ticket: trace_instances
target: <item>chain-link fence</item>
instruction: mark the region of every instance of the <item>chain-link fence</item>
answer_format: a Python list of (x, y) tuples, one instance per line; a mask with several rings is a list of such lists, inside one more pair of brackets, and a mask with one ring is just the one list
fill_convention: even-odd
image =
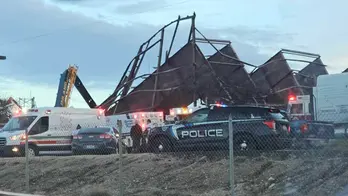
[[(5, 157), (0, 159), (0, 189), (4, 191), (23, 192), (44, 195), (90, 195), (94, 192), (100, 192), (100, 195), (252, 195), (338, 195), (346, 190), (348, 170), (347, 154), (348, 154), (347, 128), (345, 124), (334, 124), (330, 121), (301, 120), (297, 115), (298, 120), (292, 120), (283, 111), (269, 107), (239, 106), (227, 107), (202, 108), (181, 120), (170, 124), (163, 121), (163, 113), (137, 113), (106, 117), (84, 112), (74, 114), (69, 112), (57, 114), (53, 111), (46, 111), (41, 116), (33, 117), (29, 115), (10, 122), (12, 129), (19, 125), (18, 130), (3, 130), (8, 136), (1, 135), (0, 144), (12, 157)], [(335, 117), (319, 116), (318, 119), (334, 119)], [(27, 126), (28, 134), (20, 131)]]

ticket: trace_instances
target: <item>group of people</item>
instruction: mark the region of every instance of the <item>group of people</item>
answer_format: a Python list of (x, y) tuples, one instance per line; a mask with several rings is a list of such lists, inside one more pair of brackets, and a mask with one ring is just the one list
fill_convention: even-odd
[(146, 145), (146, 140), (148, 132), (151, 127), (151, 121), (149, 118), (147, 121), (146, 127), (145, 125), (144, 131), (141, 125), (140, 126), (139, 121), (136, 121), (134, 125), (131, 128), (130, 133), (133, 143), (133, 152), (138, 153), (136, 152), (140, 152), (141, 148), (141, 147)]

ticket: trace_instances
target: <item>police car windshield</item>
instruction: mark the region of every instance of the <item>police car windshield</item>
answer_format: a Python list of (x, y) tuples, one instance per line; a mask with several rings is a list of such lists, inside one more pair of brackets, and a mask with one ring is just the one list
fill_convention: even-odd
[(20, 117), (15, 117), (11, 118), (9, 122), (7, 122), (5, 126), (2, 129), (3, 132), (8, 132), (20, 130), (24, 130), (28, 128), (37, 117), (38, 116), (18, 116)]

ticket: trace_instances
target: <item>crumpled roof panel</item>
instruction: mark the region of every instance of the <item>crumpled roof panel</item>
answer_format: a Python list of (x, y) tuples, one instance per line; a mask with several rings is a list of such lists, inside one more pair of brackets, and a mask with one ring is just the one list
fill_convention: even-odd
[[(271, 58), (264, 64), (258, 68), (255, 72), (251, 74), (251, 77), (254, 81), (256, 85), (263, 93), (267, 92), (271, 92), (271, 88), (273, 91), (277, 91), (286, 88), (297, 85), (295, 78), (292, 74), (292, 70), (289, 66), (285, 59), (284, 55), (280, 52), (279, 52)], [(264, 83), (269, 83), (267, 84), (262, 84)]]
[[(253, 82), (248, 73), (244, 67), (244, 65), (240, 60), (230, 44), (228, 44), (219, 51), (210, 57), (208, 59), (212, 67), (216, 74), (226, 87), (226, 88), (235, 101), (245, 100), (245, 97), (248, 96), (252, 97), (255, 94), (256, 88), (253, 83)], [(219, 86), (219, 91), (223, 90)], [(221, 96), (221, 93), (218, 94)]]
[[(157, 89), (159, 90), (168, 89), (165, 91), (157, 92), (156, 98), (154, 106), (160, 108), (175, 107), (183, 105), (187, 105), (193, 102), (194, 76), (194, 69), (192, 61), (193, 59), (193, 47), (192, 43), (188, 43), (170, 58), (159, 68), (158, 83)], [(152, 110), (153, 91), (156, 77), (154, 73), (148, 77), (131, 91), (127, 96), (120, 100), (119, 104), (118, 104), (116, 113), (140, 110), (144, 111), (148, 110)], [(195, 55), (197, 67), (196, 70), (196, 80), (198, 80), (201, 73), (207, 72), (208, 66), (206, 66), (207, 62), (203, 55), (197, 46), (195, 46)], [(169, 71), (174, 69), (174, 71)]]
[[(316, 86), (316, 78), (320, 75), (324, 75), (328, 74), (328, 72), (325, 66), (321, 60), (320, 58), (316, 58), (313, 62), (310, 63), (305, 67), (301, 70), (300, 70), (298, 75), (296, 75), (296, 78), (300, 85), (303, 86), (309, 86), (311, 87)], [(308, 76), (310, 77), (305, 77)]]

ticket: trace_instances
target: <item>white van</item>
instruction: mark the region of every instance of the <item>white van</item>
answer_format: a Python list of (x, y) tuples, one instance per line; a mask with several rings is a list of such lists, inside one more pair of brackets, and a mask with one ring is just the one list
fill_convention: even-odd
[(136, 113), (132, 113), (117, 115), (106, 116), (106, 118), (107, 126), (111, 126), (116, 128), (117, 129), (118, 129), (117, 122), (119, 119), (122, 123), (122, 139), (127, 148), (127, 151), (130, 152), (133, 146), (133, 142), (131, 137), (130, 134), (131, 127), (135, 124), (135, 121), (138, 121), (143, 130), (144, 131), (147, 126), (147, 120), (151, 120), (151, 127), (157, 127), (162, 126), (164, 125), (164, 121), (163, 112), (134, 112)]
[(83, 128), (105, 125), (105, 116), (103, 110), (95, 109), (81, 109), (57, 107), (46, 107), (42, 108), (38, 108), (20, 111), (18, 114), (11, 118), (9, 122), (0, 130), (0, 152), (10, 155), (24, 155), (25, 139), (25, 130), (28, 130), (29, 156), (36, 155), (45, 151), (71, 151), (72, 131), (76, 129), (79, 124)]

